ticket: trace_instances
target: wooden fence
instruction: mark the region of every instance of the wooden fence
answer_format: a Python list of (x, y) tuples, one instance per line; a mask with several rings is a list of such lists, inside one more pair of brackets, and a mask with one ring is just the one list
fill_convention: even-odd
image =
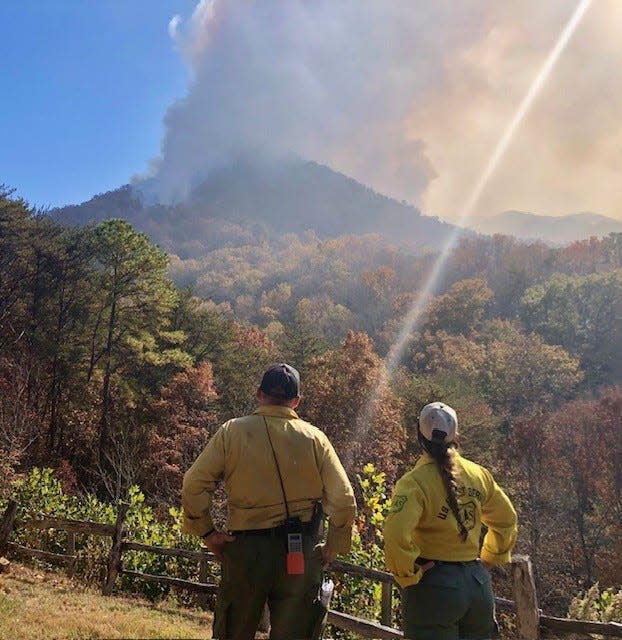
[[(152, 546), (126, 540), (124, 522), (128, 506), (122, 502), (119, 506), (115, 525), (58, 518), (16, 520), (17, 503), (10, 501), (0, 522), (0, 556), (10, 552), (65, 566), (69, 574), (73, 575), (77, 560), (75, 538), (77, 533), (111, 537), (112, 543), (108, 558), (106, 575), (102, 590), (103, 594), (111, 595), (118, 575), (126, 575), (138, 579), (196, 592), (201, 606), (205, 607), (210, 595), (216, 592), (218, 585), (208, 581), (210, 563), (216, 562), (215, 556), (206, 550), (198, 551)], [(511, 611), (516, 614), (517, 640), (537, 640), (543, 628), (562, 634), (598, 634), (604, 636), (622, 638), (622, 624), (614, 622), (602, 623), (560, 618), (545, 615), (539, 608), (531, 562), (528, 556), (516, 555), (511, 564), (514, 600), (495, 598), (497, 609)], [(379, 621), (365, 620), (337, 610), (329, 611), (328, 622), (336, 627), (354, 632), (362, 637), (389, 640), (403, 637), (403, 633), (392, 627), (392, 602), (394, 583), (392, 574), (336, 560), (330, 566), (330, 571), (360, 577), (381, 584), (381, 612)], [(128, 551), (142, 551), (170, 557), (181, 557), (196, 561), (198, 565), (198, 580), (194, 581), (163, 575), (153, 575), (123, 569), (123, 554)], [(21, 528), (43, 530), (53, 529), (67, 532), (67, 548), (64, 554), (29, 548), (10, 541), (11, 532)]]

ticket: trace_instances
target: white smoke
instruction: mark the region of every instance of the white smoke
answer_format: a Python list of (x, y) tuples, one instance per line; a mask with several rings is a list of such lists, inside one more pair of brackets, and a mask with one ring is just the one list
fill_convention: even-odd
[[(524, 0), (520, 3), (472, 0), (201, 0), (190, 18), (174, 16), (168, 30), (194, 76), (187, 96), (168, 108), (160, 156), (153, 164), (153, 182), (161, 198), (180, 196), (212, 168), (227, 165), (241, 157), (267, 157), (293, 154), (325, 163), (385, 193), (423, 205), (426, 213), (449, 216), (459, 209), (475, 177), (575, 5), (575, 0)], [(483, 199), (481, 208), (490, 214), (506, 208), (530, 208), (541, 213), (564, 213), (569, 209), (598, 209), (612, 216), (613, 201), (622, 201), (620, 181), (610, 182), (613, 156), (622, 135), (617, 117), (622, 90), (620, 74), (605, 79), (599, 71), (606, 56), (612, 70), (622, 61), (614, 24), (620, 22), (615, 0), (599, 0), (569, 49), (557, 77), (536, 106)], [(584, 117), (589, 140), (579, 134)], [(607, 186), (594, 195), (594, 181)], [(598, 99), (598, 119), (590, 110)], [(603, 152), (594, 159), (594, 148)]]

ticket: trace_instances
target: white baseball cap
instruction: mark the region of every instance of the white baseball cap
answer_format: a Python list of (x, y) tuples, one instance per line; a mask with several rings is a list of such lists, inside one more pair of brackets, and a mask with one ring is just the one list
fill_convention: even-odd
[(419, 417), (419, 427), (421, 434), (429, 441), (449, 443), (453, 442), (457, 434), (458, 421), (455, 410), (442, 402), (434, 402), (424, 406)]

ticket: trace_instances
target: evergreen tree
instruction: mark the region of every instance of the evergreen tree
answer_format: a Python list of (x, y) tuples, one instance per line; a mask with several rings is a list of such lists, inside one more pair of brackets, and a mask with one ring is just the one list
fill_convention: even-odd
[(99, 460), (103, 459), (113, 417), (113, 396), (112, 392), (113, 376), (121, 369), (131, 373), (131, 366), (144, 362), (156, 365), (165, 365), (172, 361), (182, 364), (190, 364), (189, 358), (176, 348), (167, 352), (158, 348), (163, 328), (167, 329), (170, 314), (176, 302), (176, 292), (167, 273), (168, 258), (160, 249), (152, 244), (144, 234), (138, 233), (125, 221), (113, 219), (104, 222), (95, 229), (97, 272), (96, 280), (99, 302), (92, 329), (89, 379), (93, 374), (96, 367), (100, 365), (102, 372), (101, 405), (99, 424)]

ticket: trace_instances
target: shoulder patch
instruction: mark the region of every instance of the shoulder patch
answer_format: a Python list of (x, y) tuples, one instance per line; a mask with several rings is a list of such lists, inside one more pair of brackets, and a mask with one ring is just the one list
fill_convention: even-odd
[(408, 499), (406, 495), (396, 495), (392, 500), (391, 508), (389, 513), (397, 513), (401, 511), (406, 503)]
[(466, 529), (470, 531), (475, 527), (476, 521), (476, 517), (477, 509), (476, 504), (472, 501), (460, 505), (460, 513), (461, 517)]

